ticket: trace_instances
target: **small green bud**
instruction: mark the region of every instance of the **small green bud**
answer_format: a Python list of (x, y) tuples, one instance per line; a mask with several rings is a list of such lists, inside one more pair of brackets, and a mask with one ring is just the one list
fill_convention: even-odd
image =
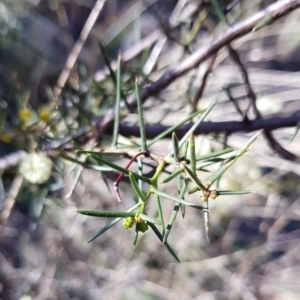
[(133, 217), (128, 217), (124, 219), (123, 222), (123, 227), (126, 229), (130, 228), (134, 225), (135, 221), (135, 218)]
[(137, 231), (143, 232), (143, 233), (147, 231), (148, 229), (148, 223), (143, 220), (141, 220), (140, 223), (137, 224)]

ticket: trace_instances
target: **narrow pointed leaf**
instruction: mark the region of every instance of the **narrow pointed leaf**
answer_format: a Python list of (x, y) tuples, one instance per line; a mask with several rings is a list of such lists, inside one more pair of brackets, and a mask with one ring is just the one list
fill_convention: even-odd
[(194, 135), (195, 134), (191, 133), (189, 141), (191, 142), (189, 142), (190, 148), (190, 160), (191, 170), (193, 174), (196, 174), (196, 158), (195, 141)]
[(192, 173), (192, 172), (186, 165), (182, 164), (182, 166), (186, 172), (189, 178), (202, 190), (206, 190), (206, 188), (199, 179), (196, 175), (197, 174)]
[[(178, 257), (177, 256), (174, 251), (168, 243), (167, 242), (164, 244), (167, 249), (174, 259), (179, 263), (180, 263), (180, 261)], [(149, 224), (149, 225), (154, 232), (157, 236), (162, 243), (163, 241), (163, 237), (162, 235), (154, 224), (150, 223)]]
[(115, 171), (114, 169), (109, 167), (97, 165), (92, 164), (88, 164), (84, 167), (91, 169), (102, 172), (111, 172)]
[(176, 177), (183, 172), (183, 170), (179, 168), (180, 169), (175, 170), (175, 171), (165, 178), (163, 179), (161, 183), (166, 183), (170, 181)]
[(156, 189), (153, 189), (153, 192), (161, 196), (169, 199), (186, 205), (200, 210), (206, 209), (204, 207), (199, 205), (195, 205), (195, 204), (181, 199), (177, 197), (173, 196), (163, 192)]
[(183, 158), (186, 159), (187, 158), (187, 154), (189, 146), (189, 140), (187, 140), (184, 145), (183, 148)]
[(100, 156), (111, 156), (124, 157), (128, 157), (128, 156), (127, 152), (114, 152), (98, 151), (90, 151), (80, 150), (76, 150), (76, 153), (79, 154), (84, 154), (88, 155), (89, 154)]
[(229, 159), (227, 158), (228, 159), (222, 158), (214, 158), (206, 162), (201, 163), (196, 165), (196, 169), (199, 170), (205, 167), (221, 162), (224, 162), (222, 161)]
[(156, 201), (158, 212), (159, 218), (161, 222), (162, 228), (162, 232), (164, 235), (165, 229), (164, 218), (162, 210), (161, 202), (160, 197), (157, 193), (156, 195)]
[(146, 196), (140, 189), (132, 172), (129, 173), (129, 178), (131, 182), (133, 188), (140, 199), (144, 202), (148, 201), (147, 200)]
[[(106, 165), (118, 171), (127, 175), (129, 175), (130, 171), (115, 164), (103, 159), (100, 157), (93, 154), (87, 154), (99, 163)], [(150, 184), (151, 184), (152, 180), (148, 178), (137, 174), (135, 173), (133, 173), (134, 177)]]
[[(115, 219), (109, 223), (99, 231), (86, 242), (89, 243), (96, 239), (97, 238), (108, 230), (116, 224), (121, 220), (124, 219), (120, 217)], [(133, 211), (141, 205), (141, 203), (138, 203), (132, 207), (128, 210), (125, 212), (131, 212)]]
[(82, 165), (84, 163), (79, 160), (68, 155), (64, 153), (60, 152), (59, 155), (60, 156), (64, 159), (72, 162), (78, 164)]
[(186, 141), (189, 137), (191, 133), (193, 133), (196, 128), (203, 122), (206, 117), (210, 112), (215, 105), (217, 103), (212, 103), (202, 114), (199, 118), (194, 124), (187, 132), (184, 136), (179, 142), (179, 147), (181, 147)]
[(218, 190), (217, 192), (218, 196), (221, 195), (237, 195), (246, 194), (255, 193), (255, 191), (247, 190)]
[(179, 161), (179, 146), (177, 137), (175, 133), (176, 132), (173, 132), (172, 137), (172, 143), (173, 149), (174, 159), (175, 163), (178, 163)]
[(298, 122), (294, 133), (291, 138), (289, 142), (291, 142), (289, 143), (293, 142), (299, 131), (300, 127), (300, 122)]
[[(165, 243), (170, 233), (177, 216), (179, 210), (180, 204), (181, 203), (177, 202), (174, 207), (169, 221), (165, 231), (165, 233), (163, 237), (163, 243)], [(188, 182), (186, 180), (182, 187), (178, 198), (183, 199), (185, 193), (188, 186)]]
[(193, 188), (188, 191), (188, 193), (189, 195), (201, 190), (198, 186), (197, 186)]
[(205, 233), (207, 242), (210, 242), (210, 228), (209, 211), (209, 200), (207, 200), (204, 205), (205, 205), (206, 210), (204, 212), (204, 219)]
[(135, 248), (138, 238), (139, 231), (138, 231), (136, 226), (135, 234), (133, 244), (133, 245)]
[(170, 133), (174, 131), (174, 130), (182, 125), (193, 118), (200, 113), (202, 112), (198, 111), (197, 111), (181, 121), (175, 125), (169, 128), (163, 132), (161, 133), (153, 139), (148, 143), (148, 147), (149, 147), (154, 144), (159, 140), (163, 138)]
[(137, 78), (136, 77), (135, 85), (135, 89), (137, 102), (139, 121), (140, 128), (140, 132), (142, 144), (141, 150), (143, 151), (146, 151), (147, 149), (147, 145), (145, 129), (144, 118), (143, 113), (142, 102), (140, 92), (140, 90)]
[(139, 215), (141, 218), (149, 223), (157, 224), (158, 225), (162, 225), (162, 222), (161, 221), (151, 217), (145, 214), (139, 214)]
[(229, 24), (221, 6), (218, 0), (210, 0), (214, 8), (215, 13), (217, 14), (219, 19), (226, 25), (230, 25)]
[(115, 83), (116, 81), (116, 77), (114, 72), (113, 69), (112, 69), (110, 64), (110, 60), (107, 55), (105, 48), (100, 42), (99, 45), (99, 46), (104, 59), (104, 61), (108, 68), (110, 73), (111, 78)]
[(136, 213), (132, 212), (126, 212), (110, 211), (106, 211), (88, 210), (83, 210), (79, 209), (81, 210), (77, 210), (77, 213), (89, 216), (96, 217), (121, 217), (119, 218), (134, 217)]
[(233, 149), (231, 148), (226, 148), (228, 149), (224, 149), (219, 151), (214, 152), (199, 156), (200, 157), (196, 157), (196, 159), (197, 161), (204, 160), (216, 157), (221, 155), (226, 154), (233, 151)]
[(116, 88), (116, 94), (115, 113), (114, 127), (113, 136), (112, 147), (115, 148), (117, 147), (118, 137), (119, 133), (120, 117), (120, 112), (121, 92), (121, 64), (122, 60), (121, 55), (119, 52), (118, 58), (117, 69)]
[(235, 156), (232, 158), (228, 159), (228, 161), (217, 171), (209, 177), (206, 181), (206, 185), (210, 186), (219, 178), (232, 166), (234, 162), (246, 152), (250, 146), (257, 138), (261, 131), (260, 131), (251, 138), (242, 148), (237, 151), (236, 152), (236, 156)]

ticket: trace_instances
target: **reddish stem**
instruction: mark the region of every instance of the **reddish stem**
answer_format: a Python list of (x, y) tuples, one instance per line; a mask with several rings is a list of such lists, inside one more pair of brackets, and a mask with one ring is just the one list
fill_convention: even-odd
[[(118, 187), (119, 182), (120, 182), (124, 175), (124, 173), (121, 173), (118, 177), (116, 181), (113, 183), (114, 187), (114, 190), (116, 193), (118, 201), (121, 202), (122, 199), (121, 198), (120, 193)], [(131, 165), (139, 156), (144, 155), (148, 155), (148, 151), (145, 151), (141, 152), (132, 157), (125, 167), (126, 170), (128, 170), (128, 169)]]

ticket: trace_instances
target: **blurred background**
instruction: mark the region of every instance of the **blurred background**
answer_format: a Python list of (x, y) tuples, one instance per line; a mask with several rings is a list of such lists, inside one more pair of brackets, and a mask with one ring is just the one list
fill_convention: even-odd
[[(54, 164), (50, 180), (46, 184), (38, 185), (26, 183), (21, 184), (8, 215), (0, 228), (0, 298), (4, 300), (81, 299), (219, 299), (258, 299), (295, 300), (300, 298), (299, 274), (300, 270), (300, 207), (299, 164), (280, 158), (261, 135), (250, 149), (225, 175), (219, 183), (220, 189), (244, 189), (257, 191), (253, 194), (236, 196), (222, 196), (211, 202), (211, 243), (205, 240), (203, 215), (188, 207), (184, 219), (179, 214), (168, 240), (182, 262), (177, 264), (152, 232), (145, 233), (133, 249), (133, 231), (124, 230), (120, 222), (90, 244), (85, 242), (108, 223), (109, 219), (88, 217), (76, 214), (76, 208), (107, 210), (126, 210), (134, 204), (134, 193), (125, 179), (119, 186), (124, 200), (118, 204), (111, 185), (118, 175), (79, 167), (49, 151)], [(103, 117), (115, 101), (115, 89), (111, 75), (115, 69), (118, 52), (122, 51), (123, 63), (122, 87), (125, 95), (131, 95), (134, 89), (134, 79), (138, 74), (144, 86), (158, 79), (168, 70), (173, 70), (192, 53), (206, 45), (227, 28), (219, 20), (210, 1), (182, 0), (106, 1), (67, 77), (67, 83), (60, 84), (60, 77), (90, 15), (101, 1), (87, 0), (1, 0), (0, 5), (0, 107), (1, 111), (0, 160), (1, 179), (0, 196), (0, 215), (4, 212), (8, 199), (17, 183), (17, 164), (28, 148), (28, 126), (20, 135), (18, 113), (24, 105), (34, 112), (46, 106), (54, 115), (49, 132), (38, 133), (37, 147), (45, 150), (50, 143), (77, 132), (92, 120)], [(239, 53), (242, 61), (249, 71), (249, 78), (257, 97), (257, 105), (264, 118), (287, 117), (299, 113), (300, 69), (300, 10), (296, 10), (272, 24), (238, 39), (231, 44)], [(218, 104), (208, 117), (209, 121), (242, 121), (249, 104), (242, 77), (226, 49), (220, 49), (197, 109), (204, 109), (216, 99)], [(170, 85), (158, 95), (150, 97), (144, 104), (147, 125), (172, 125), (188, 115), (209, 64), (209, 60)], [(196, 136), (196, 147), (200, 154), (221, 149), (224, 143), (234, 148), (240, 148), (254, 133), (237, 132), (232, 134), (214, 133)], [(236, 24), (276, 1), (269, 0), (241, 1), (218, 1), (230, 23)], [(300, 141), (296, 126), (274, 130), (274, 136), (287, 150), (300, 155)], [(152, 146), (151, 151), (165, 156), (172, 147), (170, 139), (164, 139)], [(138, 118), (136, 112), (124, 110), (124, 123), (135, 126)], [(109, 129), (100, 139), (100, 147), (106, 147), (112, 138)], [(167, 215), (172, 213), (173, 204), (166, 200), (163, 205)], [(139, 143), (139, 139), (127, 135), (122, 142)], [(162, 188), (170, 194), (176, 189), (176, 185), (168, 184)], [(200, 195), (188, 196), (189, 201), (201, 202)], [(57, 99), (55, 89), (57, 85), (63, 88)], [(124, 165), (124, 160), (114, 159), (115, 163)]]

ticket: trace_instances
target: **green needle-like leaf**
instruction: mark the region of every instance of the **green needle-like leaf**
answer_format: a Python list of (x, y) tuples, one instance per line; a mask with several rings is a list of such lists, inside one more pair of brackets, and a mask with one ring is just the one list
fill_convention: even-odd
[(147, 145), (145, 129), (144, 118), (143, 113), (142, 102), (140, 92), (139, 84), (137, 78), (136, 79), (135, 84), (135, 88), (137, 103), (139, 120), (140, 130), (140, 132), (142, 144), (141, 150), (144, 151), (148, 150), (147, 149)]
[(260, 131), (251, 138), (242, 148), (237, 151), (235, 156), (229, 159), (228, 160), (221, 168), (209, 177), (206, 181), (206, 185), (209, 186), (210, 186), (219, 178), (232, 166), (234, 162), (246, 152), (250, 146), (257, 138), (261, 131)]
[(259, 22), (258, 23), (252, 30), (254, 32), (255, 32), (268, 25), (274, 21), (274, 19), (271, 14), (267, 14), (264, 18), (264, 19)]
[(215, 164), (219, 162), (224, 162), (222, 161), (229, 159), (227, 158), (215, 158), (208, 160), (209, 161), (203, 163), (197, 164), (196, 169), (199, 170), (205, 167)]
[(111, 78), (115, 83), (116, 81), (116, 77), (114, 72), (110, 64), (110, 60), (108, 56), (107, 55), (105, 48), (100, 42), (99, 45), (99, 46), (104, 59), (104, 61), (108, 68), (110, 73)]
[(197, 186), (193, 188), (188, 191), (188, 193), (189, 195), (194, 193), (200, 190), (201, 189)]
[[(174, 251), (167, 242), (164, 244), (167, 249), (174, 259), (179, 263), (180, 263), (180, 261), (178, 257), (177, 256)], [(162, 243), (163, 241), (163, 237), (162, 235), (154, 224), (150, 223), (149, 224), (149, 225), (154, 232), (157, 236)]]
[(289, 143), (290, 141), (290, 143), (293, 142), (293, 141), (297, 135), (299, 131), (300, 127), (300, 122), (298, 122), (294, 133), (290, 139)]
[(193, 133), (196, 128), (203, 122), (206, 117), (210, 112), (215, 105), (217, 103), (212, 103), (201, 115), (197, 121), (194, 124), (187, 132), (184, 136), (179, 142), (179, 147), (181, 148), (186, 141), (189, 137), (191, 133)]
[(119, 52), (118, 59), (117, 69), (116, 88), (116, 97), (115, 112), (115, 116), (114, 127), (113, 136), (112, 147), (115, 148), (117, 147), (118, 137), (119, 133), (120, 117), (120, 112), (121, 92), (121, 64), (122, 60), (121, 55)]
[(157, 224), (158, 225), (162, 225), (162, 222), (161, 221), (151, 217), (145, 214), (139, 214), (139, 215), (141, 218), (149, 223)]
[(217, 193), (218, 197), (220, 195), (237, 195), (246, 194), (255, 193), (255, 191), (247, 190), (218, 190)]
[(80, 150), (76, 150), (76, 153), (79, 154), (92, 154), (100, 156), (111, 156), (124, 157), (128, 157), (128, 154), (125, 152), (114, 152), (91, 151)]
[[(175, 133), (174, 132), (172, 136), (173, 146), (174, 160), (177, 165), (179, 164), (180, 160), (180, 154), (179, 143), (177, 137)], [(173, 218), (173, 222), (171, 226), (171, 228), (176, 218), (178, 211), (179, 206), (181, 209), (182, 216), (184, 219), (185, 213), (185, 207), (184, 205), (180, 203), (176, 203), (174, 207), (173, 212), (171, 217)], [(178, 170), (180, 171), (177, 175), (177, 186), (178, 192), (179, 194), (182, 188), (182, 177), (181, 175), (182, 169), (179, 168)], [(164, 243), (165, 241), (165, 240), (169, 234), (170, 230), (169, 231), (166, 237), (166, 231), (164, 234)], [(170, 221), (168, 226), (169, 227), (170, 225)], [(178, 198), (183, 198), (183, 196), (181, 197)]]
[[(180, 205), (179, 201), (178, 203), (176, 203), (173, 209), (170, 219), (166, 228), (165, 233), (163, 237), (163, 243), (165, 243), (170, 233), (177, 216)], [(187, 188), (188, 187), (188, 183), (186, 180), (182, 187), (178, 198), (183, 199), (184, 196)]]
[(222, 21), (224, 24), (229, 25), (227, 20), (226, 17), (226, 16), (223, 11), (221, 6), (220, 5), (218, 0), (210, 0), (214, 8), (215, 12), (218, 16), (221, 22)]
[(228, 149), (224, 149), (219, 151), (214, 152), (199, 156), (200, 157), (196, 157), (196, 159), (197, 161), (204, 160), (216, 157), (221, 155), (226, 154), (233, 151), (233, 149), (231, 148), (226, 148)]
[(161, 183), (166, 183), (170, 181), (176, 177), (183, 172), (183, 169), (180, 169), (180, 168), (176, 170), (170, 174), (170, 175), (163, 179)]
[(189, 146), (189, 140), (187, 140), (184, 145), (183, 148), (183, 158), (186, 159), (187, 158), (187, 154)]
[[(99, 231), (86, 242), (89, 243), (96, 239), (97, 238), (108, 230), (116, 224), (121, 220), (124, 219), (120, 217), (115, 219), (109, 223)], [(140, 203), (138, 203), (132, 207), (128, 210), (125, 212), (132, 212), (136, 209), (142, 204)]]
[(161, 196), (172, 200), (186, 205), (196, 209), (202, 210), (206, 209), (202, 206), (193, 204), (193, 203), (186, 201), (174, 196), (168, 194), (163, 192), (156, 189), (152, 189), (154, 193), (155, 193)]
[(153, 139), (148, 143), (148, 147), (149, 147), (154, 144), (159, 140), (163, 138), (167, 135), (172, 132), (179, 127), (196, 116), (202, 112), (198, 111), (197, 111), (181, 121), (175, 125), (169, 128), (161, 133)]
[(190, 160), (191, 170), (193, 174), (196, 174), (196, 158), (195, 141), (194, 135), (195, 134), (191, 133), (189, 141), (190, 141), (189, 146), (190, 144)]
[(205, 233), (207, 242), (210, 242), (210, 229), (209, 212), (209, 203), (208, 199), (205, 203), (205, 208), (206, 208), (204, 212), (204, 219)]
[(162, 232), (164, 235), (165, 229), (164, 218), (163, 214), (162, 209), (160, 198), (160, 197), (157, 193), (156, 196), (156, 201), (158, 212), (159, 218), (161, 222), (162, 228)]
[(121, 217), (119, 218), (134, 217), (136, 213), (132, 212), (126, 212), (110, 211), (106, 211), (88, 210), (83, 210), (79, 209), (78, 211), (77, 209), (77, 213), (89, 216), (96, 217)]
[(129, 178), (131, 182), (133, 188), (140, 199), (144, 202), (148, 201), (147, 200), (146, 196), (140, 189), (137, 182), (136, 181), (136, 180), (133, 173), (131, 171), (129, 174)]
[(74, 163), (76, 163), (80, 165), (83, 163), (77, 159), (70, 156), (64, 153), (60, 152), (59, 155), (60, 156), (64, 159), (70, 161)]
[[(115, 164), (103, 159), (100, 157), (93, 154), (89, 154), (89, 153), (87, 154), (99, 163), (106, 165), (118, 171), (127, 175), (129, 175), (130, 171)], [(134, 177), (150, 184), (151, 184), (152, 180), (148, 178), (137, 174), (135, 173), (133, 173)]]
[(193, 173), (186, 165), (182, 164), (182, 166), (186, 172), (186, 173), (191, 180), (202, 190), (206, 190), (206, 188), (199, 179), (196, 174)]
[(135, 236), (134, 237), (133, 245), (135, 248), (138, 238), (139, 231), (137, 230), (137, 226), (136, 224)]
[(177, 137), (175, 133), (176, 132), (173, 132), (172, 137), (172, 143), (173, 147), (174, 159), (175, 163), (178, 163), (179, 161), (179, 146)]

